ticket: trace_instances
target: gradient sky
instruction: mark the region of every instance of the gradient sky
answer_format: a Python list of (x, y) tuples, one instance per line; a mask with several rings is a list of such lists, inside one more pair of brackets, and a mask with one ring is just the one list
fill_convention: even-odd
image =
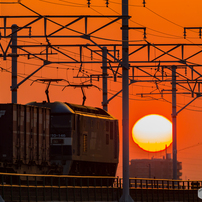
[[(131, 27), (146, 27), (147, 41), (151, 43), (187, 43), (192, 44), (201, 43), (197, 30), (193, 31), (188, 31), (186, 40), (183, 36), (184, 27), (200, 27), (202, 23), (201, 10), (202, 2), (198, 0), (180, 0), (176, 1), (172, 0), (146, 0), (146, 5), (144, 8), (141, 0), (129, 1), (129, 14), (131, 18), (129, 22)], [(201, 127), (202, 113), (201, 98), (198, 99), (177, 115), (177, 138), (178, 160), (182, 162), (182, 170), (183, 174), (182, 179), (202, 180), (201, 171), (202, 163), (201, 150), (202, 142)], [(116, 0), (110, 1), (107, 9), (104, 0), (100, 1), (91, 1), (91, 7), (88, 9), (86, 0), (23, 0), (20, 2), (41, 15), (121, 15), (121, 1)], [(150, 82), (138, 82), (130, 86), (130, 131), (137, 120), (148, 114), (160, 114), (171, 120), (172, 105), (171, 104), (171, 95), (164, 95), (163, 98), (159, 95), (146, 96), (140, 97), (137, 93), (148, 93), (156, 89), (155, 84)], [(40, 71), (31, 79), (46, 78), (62, 78), (74, 83), (84, 82), (86, 80), (73, 78), (77, 74), (80, 64), (65, 64), (61, 65), (51, 64)], [(18, 103), (25, 103), (33, 101), (41, 101), (46, 99), (44, 91), (46, 87), (45, 85), (37, 82), (31, 85), (32, 80), (27, 80), (18, 90)], [(51, 101), (63, 101), (82, 104), (82, 94), (80, 89), (67, 88), (62, 92), (65, 83), (50, 86), (50, 95)], [(11, 94), (10, 90), (11, 82), (11, 62), (10, 57), (5, 61), (0, 57), (0, 67), (5, 68), (0, 73), (0, 102), (3, 103), (11, 102)], [(95, 34), (93, 39), (98, 43), (121, 43), (121, 20)], [(18, 72), (19, 74), (18, 81), (39, 67), (43, 63), (34, 59), (29, 60), (25, 57), (18, 57)], [(23, 6), (18, 4), (0, 4), (0, 15), (32, 15), (35, 14)], [(133, 141), (130, 132), (130, 159), (141, 158), (162, 158), (165, 152), (151, 153), (144, 151), (137, 146)], [(92, 106), (101, 107), (102, 97), (102, 92), (95, 88), (86, 89), (86, 105)], [(109, 103), (109, 112), (114, 116), (119, 119), (120, 129), (120, 136), (122, 139), (121, 119), (122, 121), (122, 103), (121, 96), (118, 96)], [(131, 44), (136, 43), (144, 43), (143, 36), (143, 32), (139, 30), (130, 30), (129, 39)], [(121, 89), (121, 79), (119, 78), (116, 83), (110, 78), (108, 87), (109, 93), (109, 97)], [(84, 64), (83, 69), (89, 73), (101, 73), (100, 64)], [(89, 30), (103, 25), (111, 19), (94, 19), (89, 21)], [(177, 95), (178, 110), (192, 99), (190, 95)], [(34, 39), (21, 39), (17, 44), (35, 44), (44, 43), (46, 40)], [(89, 43), (88, 41), (77, 39), (58, 40), (59, 43)], [(21, 26), (30, 21), (28, 20), (8, 20), (7, 26), (14, 24)], [(43, 33), (40, 22), (35, 25), (32, 34)], [(65, 49), (71, 56), (79, 58), (78, 51), (74, 49), (69, 50)], [(84, 23), (80, 22), (71, 27), (81, 31), (84, 27)], [(120, 163), (117, 175), (121, 176), (122, 164), (122, 150), (120, 150)], [(190, 50), (185, 54), (193, 53), (197, 50), (201, 50), (202, 45)], [(197, 57), (191, 60), (198, 64), (202, 64), (201, 58)], [(90, 52), (85, 52), (83, 56), (84, 60), (90, 59)], [(94, 81), (95, 86), (102, 88), (101, 78), (99, 81)], [(170, 82), (159, 86), (162, 88), (171, 88)], [(1, 42), (5, 50), (8, 39), (2, 39)], [(56, 60), (60, 61), (64, 59), (60, 55), (52, 56)], [(49, 31), (57, 28), (57, 26), (49, 24)], [(155, 56), (159, 54), (157, 51), (152, 51), (150, 55)], [(65, 25), (65, 20), (54, 20)], [(144, 58), (144, 52), (136, 57)], [(172, 153), (172, 146), (170, 146), (167, 151)], [(33, 51), (41, 52), (42, 48)], [(3, 27), (3, 21), (1, 21), (0, 26)], [(150, 70), (153, 75), (155, 70)], [(57, 41), (51, 40), (51, 44)], [(7, 2), (18, 2), (13, 0)], [(173, 54), (179, 54), (177, 51)], [(96, 56), (92, 56), (96, 59)]]

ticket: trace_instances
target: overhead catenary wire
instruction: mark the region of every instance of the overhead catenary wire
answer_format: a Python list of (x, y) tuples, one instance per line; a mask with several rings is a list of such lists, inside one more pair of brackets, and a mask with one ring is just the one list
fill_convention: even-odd
[[(149, 33), (149, 35), (160, 37), (170, 38), (177, 39), (183, 39), (183, 36), (179, 36), (170, 34), (156, 30), (148, 27), (146, 28), (155, 32), (160, 33), (164, 35), (167, 35), (167, 37), (159, 35), (157, 35)], [(145, 8), (149, 11), (161, 18), (179, 27), (183, 28), (184, 27), (166, 18), (152, 10), (146, 6)], [(70, 4), (66, 6), (83, 6), (87, 7), (87, 5), (64, 0), (59, 0), (59, 1), (68, 3)], [(90, 8), (101, 15), (103, 15), (102, 13), (94, 9), (91, 8), (94, 7), (106, 7), (104, 6), (92, 6), (92, 4)], [(46, 0), (39, 0), (47, 3), (51, 3), (60, 5), (60, 3), (57, 3)], [(106, 39), (108, 38), (97, 37), (103, 40), (120, 41), (122, 40)], [(139, 23), (134, 21), (135, 20), (130, 19), (130, 21), (140, 26), (145, 26)], [(143, 7), (144, 6), (132, 5), (134, 4), (129, 4), (129, 6)], [(112, 10), (112, 11), (120, 15), (119, 13), (114, 10), (110, 7), (108, 8)], [(120, 4), (121, 6), (121, 3), (110, 1), (112, 3)], [(141, 41), (139, 40), (133, 40), (136, 41)], [(93, 37), (97, 38), (95, 37), (97, 36), (91, 36)], [(195, 38), (197, 37), (193, 37), (191, 38)], [(61, 5), (63, 5), (62, 3)], [(171, 37), (168, 37), (169, 36)]]
[[(182, 38), (183, 40), (183, 37), (181, 36), (172, 35), (167, 33), (161, 32), (157, 30), (150, 28), (147, 27), (147, 29), (149, 29), (156, 32), (166, 35), (170, 36), (172, 36), (167, 38), (171, 38), (176, 37), (178, 38)], [(96, 36), (92, 35), (91, 37), (103, 40), (114, 41), (120, 41), (120, 42), (123, 40), (112, 39), (101, 37)], [(145, 26), (141, 24), (136, 22), (131, 19), (130, 20), (130, 21), (138, 25), (143, 26)], [(103, 15), (102, 13), (91, 7), (90, 8), (101, 15)], [(128, 40), (131, 42), (136, 42), (143, 41), (145, 40)], [(121, 13), (116, 12), (116, 11), (109, 7), (109, 9), (110, 9), (117, 14), (121, 15), (119, 14)], [(162, 36), (151, 34), (152, 33), (148, 34), (151, 35), (159, 37), (164, 37), (166, 36)], [(22, 3), (21, 5), (23, 5)]]
[[(165, 98), (161, 98), (159, 99), (159, 98), (154, 98), (154, 97), (152, 97), (152, 95), (149, 96), (147, 96), (147, 98), (150, 97), (150, 99), (149, 100), (160, 100), (163, 99), (164, 101), (171, 103), (171, 102), (169, 102), (168, 100), (165, 100)], [(200, 110), (193, 110), (193, 109), (189, 109), (189, 108), (186, 109), (191, 110), (192, 111), (202, 112)], [(138, 100), (138, 99), (133, 99), (133, 98), (130, 98), (131, 100)], [(58, 68), (58, 67), (49, 67), (49, 68)], [(79, 69), (79, 67), (76, 68)], [(140, 100), (143, 100), (143, 99), (140, 99)], [(24, 63), (23, 61), (22, 63)], [(67, 66), (69, 66), (68, 64)], [(180, 104), (178, 104), (180, 106)], [(66, 68), (63, 68), (66, 69)], [(183, 105), (181, 104), (181, 105)], [(20, 62), (20, 61), (19, 61)], [(33, 64), (32, 64), (33, 65)], [(73, 68), (72, 69), (73, 69)], [(136, 85), (137, 86), (137, 85)], [(142, 86), (142, 85), (141, 85)], [(165, 86), (165, 85), (164, 85)], [(144, 97), (145, 97), (145, 96)], [(147, 100), (148, 100), (148, 99)]]
[[(179, 39), (179, 38), (183, 39), (183, 36), (172, 35), (167, 33), (162, 32), (151, 28), (149, 28), (148, 27), (146, 28), (156, 32), (166, 35), (168, 36), (165, 38), (173, 38), (173, 40), (175, 36), (175, 39)], [(112, 41), (120, 41), (120, 42), (123, 40), (111, 39), (102, 37), (91, 35), (91, 37), (103, 40)], [(143, 26), (142, 24), (136, 22), (131, 19), (130, 20), (130, 21), (138, 25)], [(136, 42), (143, 41), (145, 40), (130, 40), (130, 42)], [(151, 35), (159, 37), (166, 37), (164, 36), (156, 35), (149, 33), (149, 35)], [(103, 15), (102, 13), (90, 7), (93, 10), (101, 15)], [(120, 15), (119, 13), (115, 11), (111, 8), (109, 6), (109, 10), (110, 9), (114, 12)], [(165, 19), (167, 18), (165, 18), (161, 16), (164, 20)], [(167, 21), (171, 22), (171, 21), (167, 19), (168, 20)], [(177, 24), (175, 23), (173, 22), (173, 24)], [(23, 5), (22, 3), (19, 4)], [(38, 14), (38, 15), (42, 16), (39, 14)], [(168, 37), (169, 36), (171, 37)]]
[(10, 2), (2, 1), (4, 2), (0, 1), (0, 4), (18, 4), (20, 2), (16, 1)]
[[(62, 24), (60, 24), (57, 22), (53, 20), (50, 20), (46, 15), (46, 17), (35, 11), (31, 8), (30, 8), (24, 4), (20, 2), (19, 3), (19, 4), (32, 12), (39, 16), (43, 17), (47, 19), (51, 22), (56, 24), (57, 25), (62, 26), (60, 27), (64, 27)], [(94, 36), (96, 35), (90, 35), (90, 37), (103, 40), (110, 41), (117, 41), (122, 42), (123, 40), (119, 39), (121, 40), (116, 39), (112, 39), (104, 37)], [(129, 42), (138, 42), (143, 41), (145, 40), (132, 40)], [(79, 34), (83, 34), (85, 33), (81, 33), (75, 30), (72, 30), (78, 33)], [(64, 28), (66, 29), (70, 29), (67, 27)]]
[[(161, 15), (151, 9), (147, 6), (144, 7), (145, 8), (152, 13), (165, 20), (179, 27), (184, 28), (183, 26), (176, 23)], [(59, 0), (59, 1), (68, 3), (68, 5), (64, 4), (60, 4), (63, 6), (63, 5), (70, 6), (78, 6), (87, 7), (87, 4), (82, 4), (69, 1), (63, 0)], [(144, 6), (142, 5), (138, 5), (129, 4), (128, 3), (129, 7), (131, 6), (138, 7), (142, 7)], [(45, 0), (39, 0), (42, 1), (49, 3), (52, 3), (60, 5), (59, 3), (52, 2)], [(108, 1), (113, 4), (117, 4), (121, 5), (122, 3), (112, 1)], [(106, 7), (104, 6), (99, 6), (91, 5), (91, 7)], [(110, 9), (114, 12), (118, 14), (120, 14), (114, 10), (110, 7), (108, 8)], [(103, 15), (103, 14), (99, 12), (94, 9), (92, 9), (96, 12), (102, 15)], [(144, 26), (140, 24), (131, 20), (133, 22), (141, 26)], [(180, 37), (181, 39), (181, 36), (171, 35), (172, 36)], [(159, 32), (159, 31), (152, 29), (151, 30)], [(167, 33), (160, 32), (160, 33), (167, 34)]]
[(202, 145), (202, 142), (200, 142), (198, 143), (193, 145), (180, 149), (178, 149), (178, 152), (182, 151), (195, 147)]
[[(54, 1), (46, 0), (40, 0), (38, 1), (45, 2), (51, 4), (64, 6), (73, 7), (88, 7), (88, 5), (86, 4), (77, 3), (69, 1), (63, 0), (59, 0), (57, 1), (63, 2), (65, 3), (57, 3), (53, 0)], [(103, 5), (104, 6), (97, 5), (93, 5), (91, 4), (92, 7), (107, 7)]]
[[(146, 28), (155, 32), (170, 36), (171, 37), (166, 37), (167, 38), (171, 38), (175, 37), (175, 39), (178, 38), (179, 40), (179, 38), (183, 39), (183, 36), (179, 36), (166, 33), (156, 30), (152, 28), (146, 27)], [(131, 19), (129, 19), (130, 21), (140, 26), (145, 27), (144, 25), (137, 22)], [(148, 33), (150, 34), (146, 33), (149, 35), (160, 37), (164, 37), (166, 36), (153, 35), (155, 34)], [(115, 11), (115, 13), (120, 15), (120, 13), (119, 13), (111, 8), (110, 8), (114, 13)]]
[[(150, 96), (146, 96), (152, 98), (148, 100), (160, 100), (160, 99), (152, 97), (152, 93)], [(187, 109), (193, 111), (202, 112), (199, 110)], [(165, 102), (166, 101), (169, 102), (170, 103), (172, 103), (168, 101), (163, 98)], [(57, 67), (48, 67), (51, 68), (59, 68)], [(134, 99), (130, 98), (132, 100), (136, 100), (138, 99)], [(22, 63), (24, 63), (23, 61)], [(68, 64), (67, 66), (69, 66)], [(64, 69), (66, 69), (65, 67)], [(72, 69), (74, 69), (73, 67)], [(77, 69), (79, 69), (78, 67)], [(19, 60), (19, 62), (20, 62), (20, 61)], [(137, 86), (137, 85), (136, 84), (136, 86)], [(165, 85), (164, 84), (164, 86), (165, 86)], [(145, 97), (145, 96), (144, 95), (144, 97)], [(141, 98), (141, 100), (142, 100), (142, 99)], [(179, 105), (179, 104), (178, 103), (178, 105)], [(181, 105), (182, 105), (182, 104), (181, 103)]]
[(103, 38), (102, 37), (102, 39), (103, 39)]
[[(130, 100), (143, 101), (160, 100), (160, 99), (155, 98), (151, 97), (150, 98), (149, 100), (148, 98), (149, 96), (145, 99), (140, 98), (142, 99), (136, 99), (131, 97), (129, 98)], [(12, 72), (7, 69), (1, 68), (3, 70), (11, 74)], [(50, 85), (56, 86), (60, 86), (64, 87), (65, 85), (56, 84), (52, 84)], [(26, 77), (18, 73), (17, 75), (22, 78), (24, 78)], [(112, 95), (113, 95), (113, 90), (109, 90), (109, 92), (108, 93)], [(42, 78), (39, 76), (33, 76), (36, 78)], [(29, 78), (28, 80), (33, 81), (35, 80)], [(130, 94), (130, 96), (134, 96), (135, 95)], [(121, 96), (117, 96), (120, 97), (121, 99)], [(140, 96), (135, 96), (137, 97), (138, 97)], [(41, 83), (43, 82), (38, 82)]]
[[(184, 26), (178, 24), (166, 18), (152, 10), (146, 6), (143, 8), (145, 8), (154, 14), (170, 23), (177, 26), (181, 28), (184, 28)], [(167, 38), (179, 39), (183, 39), (183, 36), (172, 35), (167, 33), (162, 32), (158, 30), (156, 30), (152, 28), (147, 27), (147, 29), (152, 30), (152, 31), (160, 33), (165, 35), (172, 36), (170, 37), (166, 37)], [(131, 19), (130, 20), (130, 21), (140, 26), (144, 27), (145, 26)], [(150, 35), (160, 37), (164, 37), (166, 36), (155, 35), (150, 33), (148, 34)], [(118, 12), (114, 10), (110, 7), (108, 8), (110, 9), (114, 12), (118, 14), (119, 14)], [(128, 4), (130, 5), (128, 6), (136, 6), (134, 5)], [(116, 4), (120, 4), (122, 3), (118, 3)], [(143, 6), (139, 6), (137, 7), (141, 7)], [(191, 38), (195, 38), (197, 37), (193, 37)], [(193, 29), (192, 31), (194, 32)]]
[[(117, 2), (109, 0), (109, 3), (117, 4), (122, 5), (122, 3)], [(128, 6), (141, 7), (142, 7), (142, 5), (138, 5), (130, 4), (129, 2)]]

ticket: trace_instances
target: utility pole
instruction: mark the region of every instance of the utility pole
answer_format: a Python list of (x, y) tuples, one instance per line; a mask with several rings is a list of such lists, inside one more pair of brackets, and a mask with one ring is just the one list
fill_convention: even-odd
[(12, 28), (12, 38), (11, 36), (12, 44), (12, 87), (11, 85), (12, 91), (12, 103), (17, 103), (17, 86), (16, 88), (17, 84), (17, 28), (18, 28), (16, 24), (13, 24), (11, 28)]
[(102, 49), (102, 66), (103, 82), (103, 109), (107, 111), (108, 111), (108, 106), (107, 99), (108, 101), (107, 92), (107, 49), (108, 48), (104, 47)]
[(120, 202), (132, 202), (133, 200), (130, 195), (129, 190), (129, 80), (129, 62), (128, 47), (129, 49), (128, 40), (129, 40), (128, 35), (128, 0), (122, 0), (122, 52), (122, 91), (123, 89), (122, 96), (122, 118), (123, 116), (122, 125), (123, 130), (122, 128), (123, 153), (123, 157), (122, 155), (123, 161), (123, 193), (121, 197)]
[(177, 115), (176, 106), (176, 69), (177, 67), (175, 66), (170, 67), (172, 68), (172, 130), (173, 146), (173, 179), (177, 179), (177, 140), (176, 135), (177, 137), (176, 132), (176, 119)]

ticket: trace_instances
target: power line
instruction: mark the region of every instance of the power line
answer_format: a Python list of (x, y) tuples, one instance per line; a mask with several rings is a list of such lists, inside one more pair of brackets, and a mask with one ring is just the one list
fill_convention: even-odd
[[(109, 4), (110, 3), (122, 5), (122, 3), (116, 2), (109, 0)], [(140, 7), (144, 7), (142, 5), (138, 5), (128, 4), (129, 6)]]
[[(51, 4), (64, 6), (71, 7), (88, 7), (87, 3), (85, 4), (77, 3), (69, 1), (62, 0), (58, 0), (65, 3), (57, 3), (53, 1), (53, 2), (49, 0), (38, 0), (40, 1)], [(91, 7), (105, 7), (107, 6), (103, 6), (95, 5), (91, 4)]]
[[(98, 11), (97, 12), (94, 8), (93, 11), (94, 9), (97, 13)], [(100, 14), (102, 15), (101, 12)], [(38, 15), (40, 15), (39, 13)], [(96, 37), (95, 35), (94, 37)], [(101, 39), (103, 39), (102, 37)], [(67, 2), (67, 1), (66, 0), (66, 2)], [(69, 3), (69, 2), (68, 1), (68, 3)], [(114, 12), (115, 12), (115, 11), (114, 10)], [(36, 13), (36, 12), (35, 11), (35, 13)], [(99, 36), (99, 38), (100, 38), (100, 37)], [(154, 99), (154, 98), (153, 97), (153, 99)]]
[(155, 12), (149, 8), (147, 7), (145, 7), (145, 8), (154, 14), (163, 19), (179, 27), (184, 28), (184, 27), (166, 18)]
[(198, 145), (202, 145), (202, 142), (195, 144), (191, 146), (186, 147), (178, 150), (178, 152), (181, 151), (195, 147), (200, 146)]
[(19, 4), (19, 2), (18, 1), (14, 2), (1, 2), (0, 0), (0, 4)]
[[(151, 28), (145, 27), (148, 29), (162, 34), (174, 37), (181, 38), (183, 39), (183, 37), (175, 35), (173, 35), (159, 31)], [(145, 26), (141, 24), (134, 21), (135, 20), (129, 19), (130, 21), (140, 26), (144, 27)], [(121, 14), (109, 7), (114, 13), (115, 11), (115, 13), (120, 15)], [(150, 33), (149, 35), (160, 37), (165, 37), (163, 36), (155, 35)]]

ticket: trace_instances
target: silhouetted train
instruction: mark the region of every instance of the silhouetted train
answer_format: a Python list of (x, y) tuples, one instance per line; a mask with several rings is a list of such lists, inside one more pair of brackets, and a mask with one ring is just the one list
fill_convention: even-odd
[(51, 174), (83, 175), (88, 176), (94, 175), (99, 176), (115, 176), (118, 163), (119, 149), (119, 143), (118, 120), (102, 109), (73, 104), (58, 102), (49, 103), (45, 102), (40, 103), (32, 102), (26, 105), (14, 104), (0, 104), (0, 172), (7, 172), (28, 173)]

